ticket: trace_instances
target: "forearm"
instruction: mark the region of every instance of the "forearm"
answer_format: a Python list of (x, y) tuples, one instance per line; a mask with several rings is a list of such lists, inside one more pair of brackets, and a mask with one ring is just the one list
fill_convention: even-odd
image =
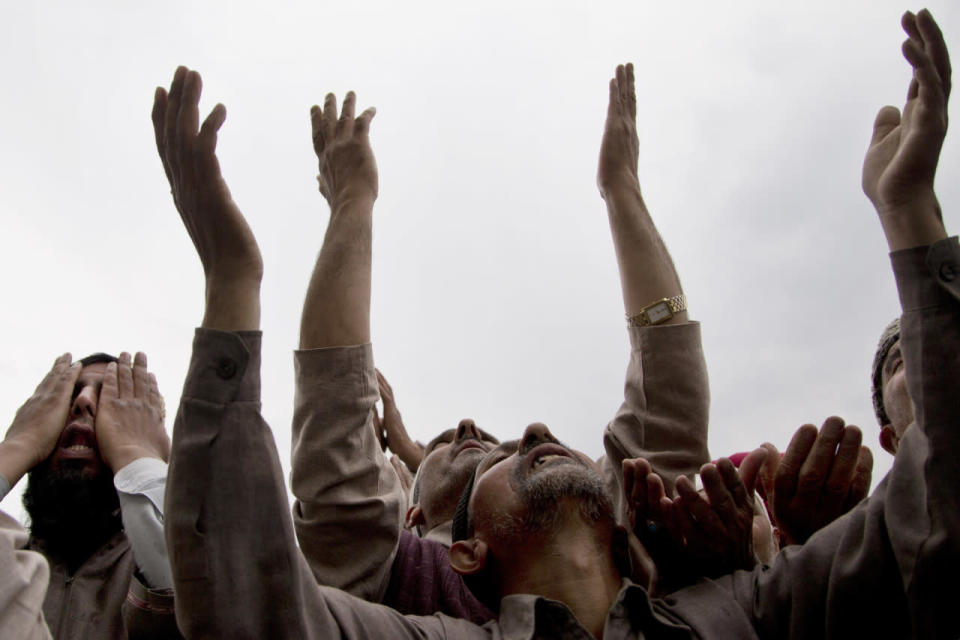
[(201, 327), (223, 331), (247, 331), (258, 330), (260, 326), (260, 288), (262, 271), (251, 270), (249, 274), (208, 275), (206, 280), (205, 311)]
[(305, 349), (365, 344), (370, 341), (370, 309), (373, 195), (343, 197), (331, 207), (330, 222), (309, 284), (303, 311), (301, 326), (300, 348)]
[[(628, 184), (607, 191), (605, 199), (611, 231), (618, 262), (625, 311), (628, 317), (635, 315), (645, 306), (660, 299), (673, 297), (682, 293), (680, 282), (669, 253), (644, 203), (639, 186)], [(683, 311), (674, 315), (667, 323), (681, 323), (687, 320), (687, 313)]]

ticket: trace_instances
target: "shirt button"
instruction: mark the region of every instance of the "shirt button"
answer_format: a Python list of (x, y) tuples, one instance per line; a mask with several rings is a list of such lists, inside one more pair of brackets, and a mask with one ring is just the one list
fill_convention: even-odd
[(957, 272), (957, 267), (955, 263), (951, 262), (944, 262), (939, 269), (939, 274), (941, 279), (948, 282), (952, 281), (956, 278)]
[(224, 358), (219, 361), (216, 368), (216, 374), (222, 379), (227, 380), (233, 378), (237, 371), (237, 364), (232, 360)]

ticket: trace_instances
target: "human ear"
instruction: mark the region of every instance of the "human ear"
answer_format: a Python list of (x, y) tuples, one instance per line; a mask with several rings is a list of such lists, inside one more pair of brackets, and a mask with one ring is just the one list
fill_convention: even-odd
[(404, 525), (407, 530), (411, 530), (418, 526), (422, 526), (426, 524), (423, 512), (419, 505), (413, 505), (408, 509)]
[(894, 428), (891, 424), (886, 424), (882, 426), (880, 434), (880, 441), (882, 448), (891, 454), (896, 455), (899, 443), (899, 439)]
[(462, 575), (472, 575), (482, 571), (486, 563), (488, 551), (488, 547), (486, 543), (476, 538), (458, 541), (449, 548), (450, 563), (454, 571)]

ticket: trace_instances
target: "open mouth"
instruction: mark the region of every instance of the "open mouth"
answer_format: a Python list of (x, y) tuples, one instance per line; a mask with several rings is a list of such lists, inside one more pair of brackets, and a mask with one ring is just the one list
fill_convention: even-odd
[(531, 469), (537, 469), (558, 459), (575, 460), (569, 451), (556, 443), (547, 443), (538, 446), (528, 453), (529, 465)]
[(82, 423), (72, 423), (65, 428), (58, 443), (58, 447), (63, 455), (83, 457), (94, 455), (97, 450), (97, 445), (95, 433), (92, 427)]

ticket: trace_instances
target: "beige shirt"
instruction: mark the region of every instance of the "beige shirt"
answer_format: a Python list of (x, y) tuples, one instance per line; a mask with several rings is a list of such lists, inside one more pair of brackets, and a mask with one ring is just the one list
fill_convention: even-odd
[(49, 567), (42, 554), (25, 549), (29, 535), (16, 520), (0, 510), (0, 638), (32, 640), (51, 637), (42, 610), (49, 578)]
[[(395, 472), (382, 452), (372, 425), (372, 409), (378, 397), (371, 344), (358, 346), (296, 351), (294, 356), (296, 387), (292, 439), (292, 488), (295, 498), (293, 517), (298, 540), (319, 584), (336, 587), (368, 600), (380, 602), (388, 583), (407, 504)], [(694, 475), (709, 458), (707, 443), (709, 392), (698, 322), (627, 329), (631, 347), (624, 385), (624, 401), (602, 433), (606, 454), (601, 461), (603, 475), (623, 521), (621, 464), (624, 458), (646, 457), (670, 489), (678, 474)], [(450, 522), (433, 528), (425, 537), (450, 546)]]

